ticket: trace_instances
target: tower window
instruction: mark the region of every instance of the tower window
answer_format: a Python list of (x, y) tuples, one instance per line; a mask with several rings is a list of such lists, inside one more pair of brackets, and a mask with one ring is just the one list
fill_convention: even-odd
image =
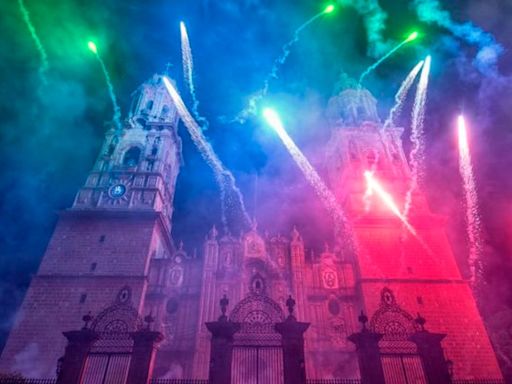
[(147, 113), (151, 112), (154, 103), (153, 100), (148, 100), (146, 104), (145, 109)]
[(90, 270), (92, 272), (94, 272), (96, 270), (97, 264), (98, 263), (95, 262), (91, 263)]
[(84, 304), (87, 298), (87, 294), (86, 293), (82, 293), (80, 297), (79, 303), (82, 304)]
[(102, 243), (105, 241), (106, 236), (105, 235), (101, 235), (99, 239), (99, 242)]
[(126, 151), (124, 157), (123, 161), (123, 165), (129, 167), (136, 167), (139, 162), (140, 157), (141, 153), (141, 149), (137, 147), (131, 147), (130, 149)]
[(423, 305), (424, 301), (423, 303), (423, 298), (421, 296), (417, 296), (417, 303), (421, 305)]
[(164, 120), (168, 117), (170, 108), (166, 105), (164, 105), (161, 111), (160, 118), (160, 119)]

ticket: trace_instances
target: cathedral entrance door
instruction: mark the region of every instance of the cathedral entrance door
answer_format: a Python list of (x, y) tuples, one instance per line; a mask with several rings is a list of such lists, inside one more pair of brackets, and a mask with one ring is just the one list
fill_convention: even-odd
[(282, 339), (280, 334), (275, 331), (274, 324), (284, 321), (284, 316), (281, 308), (276, 302), (264, 295), (252, 294), (238, 303), (231, 314), (230, 320), (241, 324), (241, 328), (234, 338), (232, 361), (232, 384), (282, 384), (284, 380)]

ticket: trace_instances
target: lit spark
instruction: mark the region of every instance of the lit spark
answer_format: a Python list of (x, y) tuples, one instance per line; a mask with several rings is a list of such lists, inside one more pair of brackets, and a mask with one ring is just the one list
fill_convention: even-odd
[(405, 198), (404, 216), (407, 218), (412, 204), (412, 196), (419, 184), (423, 176), (424, 148), (424, 121), (427, 93), (428, 83), (431, 61), (431, 57), (427, 55), (420, 77), (415, 98), (412, 114), (411, 140), (412, 146), (410, 154), (410, 160), (411, 176), (410, 185)]
[(413, 32), (407, 38), (392, 49), (390, 51), (377, 61), (366, 69), (361, 75), (359, 79), (359, 86), (360, 88), (362, 84), (365, 77), (367, 76), (373, 71), (381, 64), (391, 56), (405, 45), (410, 42), (414, 40), (418, 37), (418, 33), (417, 32)]
[(469, 244), (469, 256), (468, 260), (470, 269), (472, 285), (474, 284), (477, 277), (481, 252), (481, 226), (476, 185), (474, 176), (469, 148), (466, 124), (463, 114), (458, 117), (458, 134), (459, 156), (459, 170), (463, 183), (465, 200), (467, 233)]
[(49, 67), (48, 59), (46, 51), (42, 44), (40, 39), (34, 26), (31, 21), (29, 12), (25, 6), (23, 0), (18, 0), (18, 5), (24, 21), (35, 44), (40, 56), (41, 62), (38, 72), (40, 77), (43, 84), (47, 84), (46, 73)]
[(395, 126), (395, 121), (397, 117), (400, 113), (410, 88), (412, 85), (419, 72), (424, 65), (424, 61), (422, 60), (413, 68), (401, 85), (398, 91), (395, 96), (395, 104), (392, 109), (391, 109), (387, 119), (384, 124), (383, 127), (384, 130), (390, 127)]
[(221, 211), (224, 228), (227, 231), (227, 224), (225, 211), (229, 202), (226, 188), (227, 186), (230, 192), (233, 192), (235, 200), (241, 210), (242, 215), (246, 225), (251, 226), (251, 221), (246, 211), (242, 195), (236, 185), (234, 177), (230, 171), (225, 167), (214, 151), (210, 144), (206, 139), (200, 127), (189, 112), (177, 91), (168, 78), (164, 76), (163, 81), (166, 88), (176, 107), (179, 114), (201, 155), (212, 169), (220, 189), (221, 205)]
[(184, 78), (190, 92), (192, 100), (192, 112), (197, 122), (199, 122), (202, 129), (206, 130), (209, 124), (207, 120), (199, 114), (198, 110), (199, 104), (196, 93), (193, 76), (194, 73), (193, 68), (193, 59), (192, 52), (188, 35), (186, 27), (184, 22), (180, 22), (181, 45), (182, 49), (182, 58), (183, 72)]
[(235, 120), (243, 123), (248, 117), (257, 113), (259, 102), (267, 95), (270, 85), (271, 79), (277, 79), (279, 70), (285, 63), (291, 51), (291, 49), (299, 40), (300, 33), (306, 28), (320, 18), (325, 15), (333, 12), (335, 8), (333, 5), (329, 5), (322, 11), (312, 17), (296, 29), (291, 40), (283, 45), (281, 55), (275, 60), (271, 70), (265, 79), (263, 88), (257, 91), (250, 97), (246, 107), (236, 116)]
[[(342, 209), (339, 205), (334, 195), (326, 185), (313, 167), (288, 134), (285, 129), (277, 112), (270, 108), (263, 109), (263, 115), (268, 124), (275, 130), (278, 135), (307, 180), (311, 185), (331, 216), (335, 226), (336, 235), (340, 235), (344, 230), (345, 234), (349, 231), (348, 222)], [(353, 241), (350, 235), (347, 243), (353, 247)]]
[(118, 104), (113, 85), (109, 74), (103, 61), (98, 52), (97, 46), (94, 42), (90, 41), (88, 43), (88, 48), (93, 52), (99, 63), (105, 78), (113, 108), (114, 112), (113, 119), (114, 124), (117, 132), (120, 132), (122, 130), (121, 119), (121, 110)]
[(373, 177), (373, 173), (370, 171), (365, 171), (364, 174), (367, 184), (368, 190), (376, 192), (379, 197), (383, 202), (390, 210), (393, 214), (399, 218), (405, 226), (413, 235), (417, 237), (416, 231), (409, 223), (406, 218), (402, 214), (393, 199), (391, 195), (386, 191), (384, 189), (378, 181)]

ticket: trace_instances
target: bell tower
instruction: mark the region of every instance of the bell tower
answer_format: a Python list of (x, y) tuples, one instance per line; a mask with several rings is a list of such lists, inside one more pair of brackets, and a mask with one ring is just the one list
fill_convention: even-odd
[[(329, 100), (327, 115), (332, 130), (327, 152), (327, 166), (330, 185), (338, 200), (343, 206), (352, 224), (357, 247), (356, 266), (356, 281), (361, 308), (370, 316), (370, 325), (378, 324), (380, 328), (373, 331), (388, 330), (394, 335), (399, 328), (404, 342), (408, 341), (407, 329), (411, 328), (404, 318), (410, 318), (419, 313), (427, 319), (430, 331), (448, 335), (442, 342), (446, 357), (453, 362), (454, 379), (466, 379), (501, 378), (501, 374), (491, 345), (468, 282), (461, 276), (445, 232), (445, 218), (431, 212), (424, 194), (419, 189), (414, 192), (408, 219), (416, 234), (406, 230), (402, 223), (376, 195), (367, 189), (364, 173), (370, 170), (374, 177), (392, 197), (399, 209), (403, 210), (405, 196), (410, 184), (410, 169), (401, 143), (402, 127), (388, 127), (384, 130), (377, 113), (377, 102), (368, 90), (359, 88), (343, 90)], [(385, 292), (394, 297), (397, 306), (413, 316), (391, 319), (385, 323), (377, 316), (382, 310), (382, 298)], [(393, 372), (393, 364), (384, 367), (385, 372)]]
[[(172, 285), (182, 287), (185, 258), (181, 249), (176, 250), (171, 239), (171, 221), (176, 181), (181, 161), (181, 142), (177, 134), (178, 115), (175, 108), (163, 85), (160, 75), (156, 75), (142, 84), (133, 95), (132, 109), (121, 130), (109, 128), (97, 159), (84, 184), (78, 192), (72, 207), (60, 213), (57, 224), (38, 271), (27, 292), (0, 359), (0, 371), (18, 372), (28, 377), (53, 377), (58, 359), (64, 354), (65, 340), (61, 332), (82, 328), (82, 315), (90, 312), (94, 316), (109, 308), (129, 307), (137, 313), (144, 314), (154, 307), (165, 305), (165, 297), (156, 299), (151, 287)], [(158, 273), (165, 274), (159, 281)], [(150, 305), (147, 299), (151, 293)]]

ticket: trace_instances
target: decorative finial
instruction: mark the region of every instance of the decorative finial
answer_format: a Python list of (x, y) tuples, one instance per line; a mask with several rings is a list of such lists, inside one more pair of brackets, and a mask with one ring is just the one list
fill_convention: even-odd
[(221, 310), (222, 314), (219, 319), (219, 321), (227, 321), (226, 311), (229, 304), (229, 300), (226, 295), (225, 293), (222, 298), (219, 303), (220, 303)]
[(292, 297), (290, 294), (288, 298), (286, 301), (286, 305), (288, 309), (289, 315), (291, 317), (293, 317), (294, 308), (296, 304), (296, 302)]
[(296, 241), (299, 240), (300, 236), (300, 234), (297, 229), (295, 225), (294, 224), (291, 234), (292, 241)]
[(214, 224), (209, 232), (209, 239), (212, 240), (216, 240), (217, 236), (218, 236), (218, 232), (215, 225)]
[(417, 318), (415, 320), (416, 324), (418, 324), (421, 330), (421, 331), (425, 331), (424, 325), (426, 324), (426, 319), (420, 315), (419, 311), (417, 314)]
[(184, 244), (182, 240), (180, 240), (178, 251), (182, 252), (183, 250)]
[(167, 62), (165, 68), (164, 74), (166, 75), (170, 75), (170, 70), (173, 66), (174, 65), (169, 62)]
[(144, 317), (144, 321), (146, 324), (146, 329), (149, 330), (151, 329), (151, 322), (152, 324), (155, 320), (155, 319), (152, 315), (152, 310), (149, 314)]
[(91, 314), (91, 312), (90, 310), (87, 314), (82, 317), (83, 322), (84, 320), (84, 325), (82, 329), (85, 330), (89, 328), (89, 324), (92, 320), (93, 318)]
[(252, 231), (256, 231), (258, 226), (258, 225), (257, 221), (255, 217), (254, 216), (251, 224), (251, 227)]
[(368, 317), (364, 314), (363, 310), (361, 310), (361, 314), (359, 315), (358, 320), (362, 325), (362, 330), (365, 331), (367, 330), (366, 325), (368, 321)]

